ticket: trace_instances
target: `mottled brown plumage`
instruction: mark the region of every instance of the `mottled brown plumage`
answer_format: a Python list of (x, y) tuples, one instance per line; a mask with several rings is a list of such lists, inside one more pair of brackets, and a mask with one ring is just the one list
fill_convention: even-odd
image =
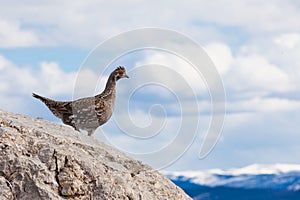
[(116, 82), (120, 79), (125, 77), (129, 78), (127, 75), (124, 67), (117, 67), (110, 75), (107, 81), (106, 86), (103, 92), (93, 97), (89, 97), (80, 99), (74, 101), (64, 102), (52, 100), (38, 95), (33, 92), (33, 97), (39, 99), (46, 104), (46, 105), (55, 116), (61, 119), (63, 123), (72, 126), (76, 131), (82, 130), (86, 130), (89, 136), (91, 136), (97, 128), (108, 121), (112, 115), (115, 100), (116, 96)]

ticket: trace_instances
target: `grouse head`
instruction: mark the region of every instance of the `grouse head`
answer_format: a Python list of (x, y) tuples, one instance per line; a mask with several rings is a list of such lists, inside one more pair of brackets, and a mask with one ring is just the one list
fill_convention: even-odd
[(119, 66), (119, 67), (115, 69), (112, 73), (112, 74), (116, 81), (122, 78), (129, 78), (129, 77), (126, 73), (126, 71), (124, 67), (123, 66)]

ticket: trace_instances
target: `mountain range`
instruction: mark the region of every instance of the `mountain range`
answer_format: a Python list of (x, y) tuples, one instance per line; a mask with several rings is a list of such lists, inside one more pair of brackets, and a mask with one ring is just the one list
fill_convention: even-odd
[(254, 164), (241, 168), (236, 168), (227, 170), (213, 169), (202, 171), (163, 171), (164, 174), (194, 199), (215, 200), (213, 199), (228, 200), (236, 200), (234, 199), (242, 200), (246, 199), (248, 200), (252, 199), (259, 200), (300, 200), (300, 165), (290, 164), (272, 164), (266, 165), (258, 164)]

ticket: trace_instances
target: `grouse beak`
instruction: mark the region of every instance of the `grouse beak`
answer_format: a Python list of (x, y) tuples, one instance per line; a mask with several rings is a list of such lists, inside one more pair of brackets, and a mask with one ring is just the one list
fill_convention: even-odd
[(124, 77), (128, 78), (130, 77), (126, 74), (125, 73)]

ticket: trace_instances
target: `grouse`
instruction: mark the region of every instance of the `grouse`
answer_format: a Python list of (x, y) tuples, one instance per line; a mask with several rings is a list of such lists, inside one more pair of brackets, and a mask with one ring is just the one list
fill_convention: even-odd
[(100, 126), (107, 122), (111, 117), (113, 112), (116, 95), (116, 83), (119, 79), (124, 78), (129, 78), (124, 67), (118, 66), (110, 75), (107, 81), (106, 86), (103, 92), (95, 96), (65, 102), (52, 100), (33, 93), (32, 96), (42, 101), (50, 110), (55, 116), (61, 119), (64, 124), (72, 126), (77, 131), (83, 130), (87, 131), (88, 135), (92, 136), (95, 130)]

